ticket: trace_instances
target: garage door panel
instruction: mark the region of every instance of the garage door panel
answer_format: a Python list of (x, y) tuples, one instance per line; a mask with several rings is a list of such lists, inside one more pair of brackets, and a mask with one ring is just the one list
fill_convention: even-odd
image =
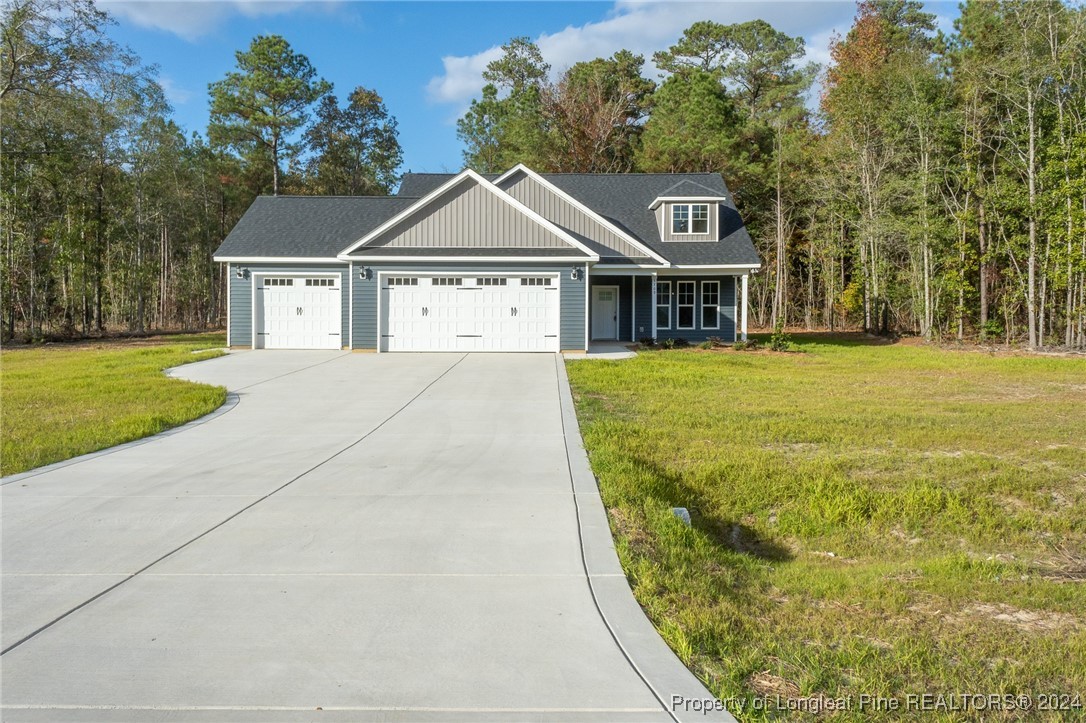
[(341, 349), (342, 294), (338, 276), (275, 276), (269, 275), (261, 278), (257, 288), (256, 328), (258, 348), (277, 349)]
[(382, 283), (382, 328), (381, 349), (387, 351), (558, 351), (559, 297), (557, 278), (554, 274), (528, 277), (474, 274), (457, 277), (434, 276), (389, 276)]

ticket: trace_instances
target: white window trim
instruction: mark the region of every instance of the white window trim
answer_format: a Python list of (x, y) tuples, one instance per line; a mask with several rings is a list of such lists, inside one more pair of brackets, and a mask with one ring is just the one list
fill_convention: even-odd
[[(701, 328), (705, 330), (720, 330), (721, 304), (721, 282), (718, 280), (703, 280), (701, 283), (701, 303), (702, 317), (700, 320), (702, 324)], [(704, 294), (707, 285), (716, 285), (716, 297), (717, 301), (715, 305), (708, 306), (716, 306), (715, 325), (711, 326), (704, 325), (704, 312), (706, 307)]]
[(656, 293), (654, 296), (654, 319), (658, 318), (658, 309), (663, 306), (658, 300), (660, 291), (659, 287), (662, 285), (667, 285), (667, 296), (668, 302), (666, 306), (668, 313), (666, 326), (660, 326), (657, 321), (656, 330), (671, 330), (672, 326), (672, 308), (673, 304), (672, 287), (671, 281), (667, 280), (658, 280), (656, 284)]
[[(676, 282), (676, 292), (675, 296), (676, 302), (676, 330), (693, 330), (697, 328), (697, 285), (696, 281), (690, 280), (680, 280)], [(692, 294), (693, 300), (693, 304), (681, 304), (680, 301), (681, 288), (684, 284), (688, 284), (694, 288)], [(684, 307), (690, 307), (692, 310), (691, 318), (692, 326), (682, 326), (680, 323), (680, 316), (679, 311)]]
[[(704, 203), (674, 203), (670, 205), (670, 223), (671, 235), (676, 236), (703, 236), (711, 233), (712, 224), (709, 209), (710, 204)], [(693, 229), (694, 220), (693, 211), (694, 206), (703, 206), (706, 210), (706, 230), (696, 232), (692, 230), (685, 232), (674, 231), (674, 216), (675, 210), (681, 207), (687, 208), (687, 216), (688, 228)]]

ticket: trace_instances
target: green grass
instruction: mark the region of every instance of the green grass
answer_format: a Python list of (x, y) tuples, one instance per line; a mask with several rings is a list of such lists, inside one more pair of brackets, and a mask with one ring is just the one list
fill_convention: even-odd
[[(976, 693), (1078, 693), (1086, 707), (1086, 359), (985, 354), (812, 336), (794, 339), (801, 353), (650, 351), (624, 362), (577, 361), (567, 364), (583, 432), (624, 566), (635, 595), (671, 646), (718, 698), (790, 697)], [(839, 720), (955, 719), (908, 711), (872, 715), (855, 711), (837, 714)], [(683, 526), (669, 511), (678, 505), (692, 509), (693, 527)], [(744, 720), (768, 717), (747, 711)]]
[(165, 377), (162, 371), (168, 368), (221, 355), (225, 340), (222, 334), (202, 334), (134, 341), (117, 341), (9, 349), (0, 353), (0, 396), (3, 416), (0, 422), (0, 472), (5, 476), (154, 434), (196, 418), (216, 409), (225, 401), (225, 389)]

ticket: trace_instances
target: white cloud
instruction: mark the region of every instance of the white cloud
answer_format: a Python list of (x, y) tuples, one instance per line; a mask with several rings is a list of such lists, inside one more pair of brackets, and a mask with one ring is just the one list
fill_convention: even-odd
[[(802, 35), (807, 41), (807, 59), (822, 63), (828, 60), (828, 40), (835, 29), (843, 33), (850, 26), (856, 7), (853, 2), (762, 2), (721, 3), (618, 0), (604, 19), (579, 26), (569, 26), (555, 33), (539, 35), (535, 40), (555, 76), (578, 61), (609, 56), (623, 47), (646, 57), (645, 75), (656, 78), (658, 71), (651, 61), (652, 53), (671, 46), (693, 22), (706, 19), (724, 23), (743, 22), (760, 18), (789, 35)], [(455, 105), (460, 112), (480, 91), (483, 84), (482, 73), (488, 63), (501, 55), (500, 46), (492, 46), (473, 55), (443, 57), (443, 74), (430, 79), (426, 92), (431, 102)]]
[(214, 31), (230, 18), (239, 15), (249, 18), (290, 13), (303, 7), (307, 9), (326, 7), (331, 3), (294, 0), (96, 0), (99, 6), (114, 16), (143, 27), (167, 31), (189, 41), (194, 41)]
[(176, 82), (170, 76), (159, 75), (158, 82), (168, 101), (174, 106), (183, 105), (189, 102), (195, 95), (194, 91), (178, 86)]

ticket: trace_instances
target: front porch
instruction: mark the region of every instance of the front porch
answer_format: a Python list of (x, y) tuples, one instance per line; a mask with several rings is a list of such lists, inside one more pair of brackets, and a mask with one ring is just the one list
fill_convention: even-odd
[(594, 268), (590, 270), (586, 325), (589, 344), (594, 346), (605, 342), (636, 342), (642, 339), (682, 339), (695, 344), (715, 337), (729, 343), (746, 339), (747, 275), (712, 269), (697, 273), (675, 269), (663, 271), (602, 269)]

